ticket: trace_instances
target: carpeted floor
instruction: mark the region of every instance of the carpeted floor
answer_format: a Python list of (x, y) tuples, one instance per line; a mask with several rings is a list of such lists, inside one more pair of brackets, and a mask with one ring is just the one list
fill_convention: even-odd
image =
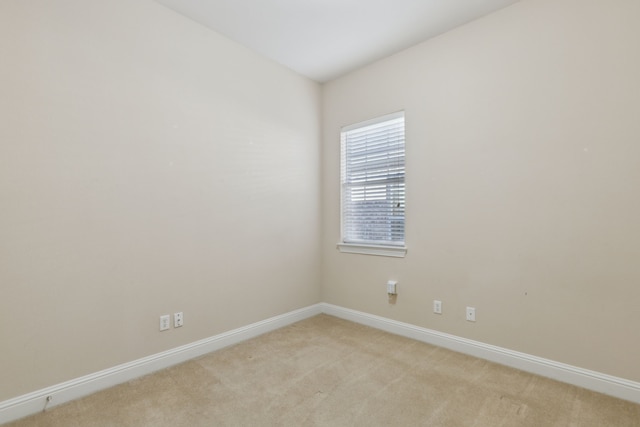
[(640, 405), (634, 404), (394, 335), (325, 315), (320, 315), (242, 343), (7, 425), (12, 427), (165, 426), (469, 426), (477, 427), (530, 426), (540, 427), (553, 426), (640, 426)]

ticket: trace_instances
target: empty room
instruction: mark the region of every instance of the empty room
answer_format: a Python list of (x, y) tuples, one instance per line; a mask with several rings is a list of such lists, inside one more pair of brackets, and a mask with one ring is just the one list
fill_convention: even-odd
[(393, 1), (247, 0), (0, 0), (0, 424), (13, 427), (80, 426), (640, 426), (640, 0), (397, 0)]

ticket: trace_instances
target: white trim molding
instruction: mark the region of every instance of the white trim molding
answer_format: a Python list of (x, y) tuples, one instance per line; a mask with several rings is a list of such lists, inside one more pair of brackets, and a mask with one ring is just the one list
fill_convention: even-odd
[(179, 347), (107, 369), (4, 401), (0, 403), (0, 424), (7, 423), (42, 411), (113, 386), (186, 361), (217, 350), (230, 346), (316, 315), (321, 314), (321, 306), (318, 304), (296, 310)]
[(519, 352), (409, 324), (325, 303), (321, 303), (322, 312), (340, 318), (441, 347), (542, 376), (640, 404), (640, 383), (590, 370)]
[(630, 401), (640, 404), (640, 383), (561, 363), (531, 355), (428, 329), (378, 316), (325, 303), (320, 303), (277, 316), (179, 347), (20, 396), (0, 403), (0, 425), (79, 398), (101, 390), (238, 343), (322, 313), (369, 326), (398, 335), (446, 348), (525, 371)]
[(403, 258), (407, 254), (407, 247), (400, 247), (364, 244), (344, 243), (338, 243), (337, 246), (340, 252), (345, 253), (357, 254), (372, 255)]

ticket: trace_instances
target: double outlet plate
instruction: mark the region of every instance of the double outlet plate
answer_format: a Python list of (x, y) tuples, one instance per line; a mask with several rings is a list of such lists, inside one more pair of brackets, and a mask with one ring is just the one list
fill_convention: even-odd
[[(161, 315), (160, 318), (160, 331), (164, 331), (170, 329), (171, 318), (170, 315)], [(174, 313), (174, 328), (177, 328), (183, 326), (183, 312)]]
[[(476, 317), (475, 308), (473, 307), (466, 307), (466, 320), (471, 322), (475, 322), (476, 321)], [(433, 303), (433, 313), (436, 314), (442, 314), (442, 302), (439, 300), (434, 300)]]

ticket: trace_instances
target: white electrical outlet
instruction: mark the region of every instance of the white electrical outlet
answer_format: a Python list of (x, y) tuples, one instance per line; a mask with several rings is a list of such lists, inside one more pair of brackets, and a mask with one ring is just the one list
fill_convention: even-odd
[(476, 320), (476, 315), (475, 308), (473, 307), (466, 307), (466, 320), (471, 322), (475, 322)]
[(160, 316), (160, 331), (164, 331), (170, 329), (170, 315), (164, 315)]
[(434, 300), (433, 303), (433, 312), (436, 314), (442, 314), (442, 302), (439, 300)]
[(183, 326), (183, 312), (176, 312), (178, 313), (174, 313), (174, 327), (177, 328)]

